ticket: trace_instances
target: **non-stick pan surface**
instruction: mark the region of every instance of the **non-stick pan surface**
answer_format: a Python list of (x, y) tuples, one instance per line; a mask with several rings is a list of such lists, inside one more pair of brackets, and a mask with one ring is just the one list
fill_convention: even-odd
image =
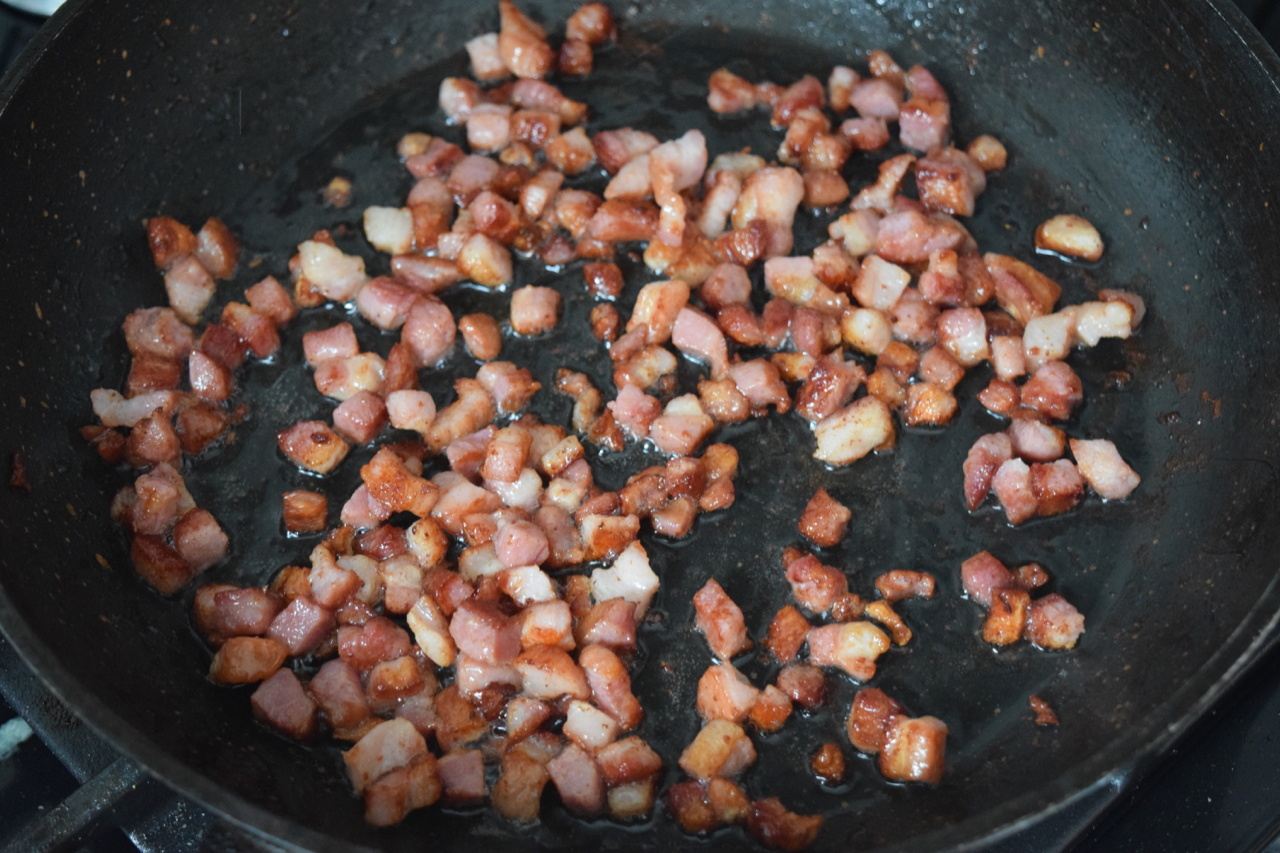
[[(1071, 358), (1086, 385), (1087, 403), (1068, 426), (1072, 436), (1112, 438), (1144, 478), (1139, 491), (1120, 505), (1090, 499), (1070, 514), (1009, 529), (997, 510), (963, 511), (959, 464), (976, 436), (1002, 428), (972, 400), (987, 378), (978, 370), (960, 385), (961, 415), (945, 430), (904, 430), (897, 451), (830, 472), (809, 457), (813, 439), (792, 415), (724, 430), (743, 458), (736, 506), (700, 520), (693, 537), (676, 545), (645, 539), (663, 579), (634, 683), (649, 712), (641, 731), (669, 760), (664, 784), (679, 779), (673, 760), (697, 729), (694, 689), (710, 655), (692, 628), (691, 594), (714, 576), (742, 607), (755, 637), (789, 595), (778, 562), (803, 504), (820, 484), (855, 511), (851, 536), (823, 558), (848, 570), (852, 590), (868, 595), (875, 575), (892, 567), (932, 571), (940, 594), (901, 608), (917, 639), (885, 656), (875, 682), (918, 715), (935, 714), (949, 725), (947, 777), (936, 789), (886, 784), (868, 761), (854, 759), (847, 784), (823, 790), (805, 767), (820, 742), (838, 740), (854, 685), (837, 677), (827, 709), (756, 740), (761, 759), (745, 778), (750, 794), (827, 816), (819, 849), (954, 849), (1035, 818), (1106, 775), (1138, 768), (1210, 704), (1266, 640), (1277, 614), (1276, 423), (1280, 379), (1268, 366), (1277, 320), (1276, 63), (1260, 42), (1242, 37), (1236, 12), (1200, 2), (953, 4), (652, 2), (617, 8), (623, 37), (586, 83), (565, 86), (594, 109), (589, 131), (631, 124), (664, 137), (699, 126), (714, 153), (747, 145), (768, 153), (779, 141), (762, 116), (717, 118), (705, 108), (705, 79), (718, 65), (784, 82), (888, 48), (902, 64), (927, 63), (950, 91), (959, 140), (992, 131), (1010, 147), (1010, 168), (993, 178), (971, 227), (982, 249), (1022, 256), (1061, 282), (1068, 304), (1107, 286), (1136, 290), (1150, 307), (1140, 335)], [(488, 4), (383, 2), (71, 3), (0, 90), (0, 270), (4, 291), (1, 450), (23, 453), (32, 492), (0, 492), (0, 625), (70, 707), (160, 777), (219, 811), (273, 836), (315, 849), (694, 847), (662, 813), (637, 828), (576, 821), (548, 799), (540, 826), (518, 831), (483, 812), (422, 811), (390, 831), (367, 828), (342, 776), (336, 749), (291, 745), (251, 721), (247, 692), (207, 683), (208, 651), (188, 627), (188, 597), (165, 601), (137, 580), (106, 506), (129, 474), (107, 469), (76, 432), (92, 419), (88, 389), (122, 386), (128, 361), (118, 323), (129, 310), (165, 302), (143, 238), (142, 218), (163, 213), (194, 224), (218, 214), (242, 237), (244, 261), (215, 308), (267, 273), (283, 277), (294, 246), (322, 226), (381, 268), (359, 233), (359, 211), (369, 204), (397, 204), (410, 184), (393, 149), (404, 130), (446, 131), (434, 100), (440, 77), (466, 71), (462, 41), (497, 25)], [(189, 466), (191, 492), (231, 530), (233, 555), (206, 579), (259, 585), (312, 546), (279, 533), (279, 493), (304, 481), (274, 451), (275, 430), (330, 411), (299, 367), (301, 332), (333, 323), (338, 310), (308, 312), (289, 329), (280, 355), (241, 374), (249, 414), (232, 443)], [(1039, 560), (1089, 621), (1081, 645), (1065, 654), (1018, 646), (996, 652), (980, 640), (981, 613), (960, 595), (959, 562), (983, 548), (1013, 564)], [(588, 304), (574, 264), (560, 272), (522, 268), (516, 283), (552, 283), (566, 296), (565, 318), (546, 339), (504, 341), (504, 357), (532, 364), (546, 386), (558, 365), (586, 370), (609, 388), (607, 358), (585, 331)], [(1103, 261), (1086, 267), (1032, 254), (1031, 231), (1058, 211), (1087, 215), (1109, 241)], [(355, 178), (356, 204), (342, 213), (321, 207), (316, 193), (335, 173)], [(598, 480), (613, 488), (647, 455), (638, 449), (598, 461)], [(476, 369), (461, 351), (422, 384), (447, 402), (451, 376)], [(463, 291), (454, 308), (505, 314), (506, 295)], [(1026, 702), (1032, 692), (1049, 699), (1063, 722), (1053, 730), (1032, 725)], [(534, 408), (551, 422), (566, 423), (569, 403), (544, 390)], [(322, 487), (340, 501), (357, 479), (351, 462)], [(554, 32), (574, 4), (529, 4)], [(363, 346), (385, 353), (392, 340), (357, 321)], [(624, 314), (647, 275), (630, 260)], [(819, 220), (804, 219), (798, 252), (822, 239)], [(711, 847), (736, 850), (743, 838), (736, 828), (713, 836)], [(742, 664), (757, 685), (773, 675), (763, 659)], [(846, 168), (854, 181), (874, 176), (873, 157)]]

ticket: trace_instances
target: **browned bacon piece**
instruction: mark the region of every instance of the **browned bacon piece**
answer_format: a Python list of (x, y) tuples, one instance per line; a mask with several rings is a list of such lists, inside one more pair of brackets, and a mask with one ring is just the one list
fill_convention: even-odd
[(847, 722), (847, 733), (854, 746), (863, 753), (878, 754), (884, 747), (890, 730), (898, 719), (906, 717), (905, 710), (902, 705), (877, 688), (863, 688), (855, 697)]
[(1030, 599), (1029, 594), (1022, 589), (992, 589), (990, 607), (983, 628), (983, 641), (996, 645), (1008, 645), (1020, 639), (1025, 627)]
[(919, 781), (934, 785), (939, 783), (945, 770), (945, 742), (948, 731), (947, 726), (935, 717), (928, 716), (919, 718), (898, 718), (889, 729), (879, 759), (881, 773), (893, 781)]
[(831, 498), (824, 488), (819, 488), (804, 509), (798, 524), (799, 531), (811, 541), (822, 547), (834, 547), (843, 539), (852, 513), (848, 508)]
[(821, 815), (800, 815), (790, 811), (775, 797), (752, 802), (747, 812), (746, 821), (748, 830), (759, 843), (768, 848), (786, 851), (802, 851), (812, 844), (821, 828), (823, 820)]
[(1059, 724), (1059, 718), (1050, 705), (1043, 699), (1037, 695), (1033, 694), (1029, 698), (1029, 704), (1031, 709), (1034, 714), (1034, 721), (1036, 725), (1043, 726), (1055, 726)]
[(713, 653), (724, 662), (752, 647), (751, 641), (746, 632), (746, 623), (740, 609), (724, 591), (713, 577), (707, 581), (694, 597), (694, 609), (698, 614), (696, 625), (706, 638)]

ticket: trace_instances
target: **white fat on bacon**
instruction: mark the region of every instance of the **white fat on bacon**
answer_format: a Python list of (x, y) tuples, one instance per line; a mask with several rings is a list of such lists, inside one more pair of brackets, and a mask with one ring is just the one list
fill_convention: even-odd
[(650, 566), (649, 558), (643, 546), (638, 542), (632, 542), (618, 556), (610, 568), (593, 570), (591, 574), (591, 595), (597, 602), (615, 598), (622, 598), (636, 605), (636, 618), (643, 616), (659, 586), (659, 579)]

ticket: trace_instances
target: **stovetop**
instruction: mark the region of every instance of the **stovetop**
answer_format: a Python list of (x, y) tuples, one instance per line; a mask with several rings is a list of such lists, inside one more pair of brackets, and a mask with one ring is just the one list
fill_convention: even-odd
[[(1052, 816), (983, 848), (979, 853), (1205, 853), (1280, 853), (1280, 648), (1275, 647), (1141, 779), (1102, 782)], [(0, 853), (210, 853), (286, 853), (284, 848), (255, 836), (168, 789), (111, 748), (59, 703), (0, 635)], [(0, 75), (44, 21), (0, 4)], [(1280, 51), (1280, 0), (1234, 0), (1274, 48)]]

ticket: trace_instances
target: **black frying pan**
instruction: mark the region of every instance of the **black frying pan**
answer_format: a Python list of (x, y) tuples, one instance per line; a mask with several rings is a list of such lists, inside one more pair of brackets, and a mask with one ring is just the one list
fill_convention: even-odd
[[(922, 2), (751, 5), (720, 2), (619, 6), (623, 39), (588, 84), (565, 87), (594, 106), (592, 130), (632, 123), (664, 136), (698, 125), (714, 150), (778, 144), (760, 117), (715, 119), (704, 106), (706, 75), (723, 62), (748, 76), (787, 81), (885, 46), (903, 63), (927, 62), (951, 92), (959, 139), (993, 131), (1010, 146), (1011, 164), (983, 198), (972, 228), (982, 248), (1030, 258), (1031, 230), (1051, 212), (1084, 213), (1109, 239), (1106, 258), (1092, 268), (1035, 258), (1076, 303), (1103, 286), (1137, 290), (1152, 309), (1139, 337), (1072, 358), (1089, 394), (1071, 434), (1113, 437), (1145, 479), (1138, 493), (1120, 506), (1089, 501), (1070, 515), (1009, 529), (995, 510), (968, 516), (960, 504), (959, 465), (974, 438), (999, 426), (971, 400), (986, 377), (966, 378), (958, 421), (945, 430), (904, 433), (899, 452), (829, 473), (808, 458), (812, 439), (795, 419), (772, 419), (724, 431), (743, 456), (738, 504), (676, 547), (649, 542), (664, 581), (635, 682), (650, 711), (642, 731), (671, 762), (696, 729), (694, 685), (710, 656), (691, 626), (690, 595), (713, 575), (742, 606), (757, 637), (788, 594), (777, 562), (803, 503), (820, 483), (856, 510), (855, 531), (828, 559), (847, 568), (856, 592), (888, 567), (924, 568), (940, 577), (940, 596), (901, 608), (918, 640), (886, 656), (875, 682), (917, 714), (939, 715), (950, 727), (948, 775), (937, 789), (888, 785), (861, 759), (843, 789), (821, 791), (804, 767), (810, 752), (838, 733), (855, 686), (839, 679), (829, 709), (757, 741), (762, 759), (746, 778), (752, 796), (779, 796), (794, 810), (826, 814), (820, 849), (957, 849), (1031, 821), (1107, 775), (1139, 769), (1207, 708), (1266, 643), (1280, 607), (1275, 580), (1277, 376), (1267, 366), (1277, 306), (1276, 61), (1234, 10), (1200, 2), (1113, 4), (972, 2), (943, 10)], [(293, 246), (320, 226), (357, 225), (364, 204), (395, 203), (409, 186), (392, 150), (403, 130), (439, 128), (434, 95), (441, 75), (465, 72), (461, 41), (497, 25), (488, 4), (276, 3), (69, 3), (0, 87), (0, 261), (5, 291), (2, 450), (23, 452), (32, 492), (0, 491), (0, 626), (63, 700), (124, 751), (184, 793), (253, 828), (312, 849), (693, 846), (662, 813), (638, 830), (571, 820), (549, 797), (540, 826), (518, 832), (482, 812), (424, 811), (390, 831), (365, 827), (333, 749), (296, 747), (251, 722), (246, 691), (213, 687), (203, 678), (210, 655), (188, 627), (187, 600), (164, 601), (137, 580), (106, 505), (127, 474), (107, 470), (76, 433), (91, 418), (87, 390), (121, 385), (128, 365), (118, 323), (129, 309), (164, 302), (139, 221), (160, 212), (196, 224), (217, 213), (243, 237), (246, 261), (220, 303), (269, 271), (282, 276)], [(234, 555), (208, 578), (260, 584), (311, 546), (278, 535), (278, 494), (301, 479), (274, 455), (274, 430), (329, 409), (296, 368), (301, 333), (335, 319), (318, 311), (292, 326), (277, 362), (250, 368), (241, 380), (251, 411), (232, 445), (195, 465), (191, 491), (232, 530)], [(1022, 645), (996, 654), (980, 641), (978, 609), (959, 597), (958, 563), (983, 547), (1014, 563), (1038, 559), (1089, 619), (1078, 649), (1051, 655)], [(519, 281), (561, 281), (567, 316), (548, 340), (506, 342), (505, 356), (535, 364), (544, 381), (563, 363), (606, 377), (603, 354), (583, 332), (588, 305), (572, 266), (563, 276), (525, 269)], [(337, 172), (356, 176), (357, 205), (338, 216), (319, 207), (315, 192)], [(1055, 731), (1033, 727), (1026, 703), (1031, 692), (1049, 698), (1063, 721)], [(599, 479), (614, 486), (643, 459), (637, 451), (601, 463)], [(505, 297), (464, 292), (457, 304), (505, 315)], [(575, 4), (543, 1), (534, 7), (554, 32)], [(568, 402), (543, 393), (535, 409), (564, 423)], [(350, 461), (326, 489), (349, 493), (357, 467)], [(447, 397), (448, 371), (423, 374), (424, 387)], [(711, 839), (715, 848), (738, 848), (743, 836), (733, 829)], [(624, 309), (646, 275), (632, 262)], [(362, 328), (363, 344), (384, 352), (391, 341)], [(818, 223), (805, 221), (799, 249), (818, 240)], [(875, 162), (862, 159), (846, 175), (866, 181)], [(773, 672), (757, 661), (744, 668), (759, 683)], [(470, 374), (475, 365), (457, 355), (448, 370)], [(342, 245), (362, 249), (357, 227)]]

